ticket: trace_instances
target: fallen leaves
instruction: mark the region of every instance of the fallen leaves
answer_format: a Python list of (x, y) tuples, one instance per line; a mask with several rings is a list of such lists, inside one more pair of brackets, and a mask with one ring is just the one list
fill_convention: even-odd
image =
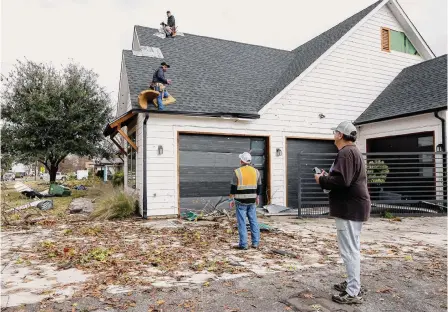
[(299, 295), (301, 296), (300, 297), (304, 298), (305, 299), (311, 299), (315, 298), (313, 294), (311, 293), (303, 293)]
[(378, 293), (390, 293), (394, 290), (393, 289), (389, 287), (387, 287), (379, 289), (375, 292)]

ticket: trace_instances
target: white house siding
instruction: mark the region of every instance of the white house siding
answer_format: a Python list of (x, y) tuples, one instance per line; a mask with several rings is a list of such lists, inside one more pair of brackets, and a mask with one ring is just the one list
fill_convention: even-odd
[(121, 70), (118, 99), (116, 116), (120, 116), (126, 112), (131, 109), (131, 102), (129, 89), (128, 80), (124, 59), (122, 59)]
[[(402, 31), (402, 27), (397, 22), (388, 8), (384, 6), (354, 32), (309, 73), (305, 76), (280, 99), (272, 105), (270, 112), (284, 116), (300, 116), (304, 127), (317, 125), (328, 128), (344, 120), (350, 120), (354, 121), (404, 68), (423, 61), (421, 57), (393, 51), (390, 53), (381, 51), (381, 44), (380, 31), (381, 27), (388, 27), (395, 30)], [(325, 115), (324, 119), (317, 118), (320, 113)]]
[(442, 144), (442, 130), (441, 121), (434, 116), (434, 113), (429, 113), (427, 114), (418, 115), (414, 116), (396, 119), (363, 125), (360, 126), (360, 134), (358, 142), (358, 145), (362, 152), (366, 152), (366, 140), (374, 138), (379, 138), (383, 137), (396, 136), (408, 134), (434, 131), (435, 135), (435, 145)]
[[(345, 120), (355, 120), (395, 77), (404, 68), (423, 61), (420, 57), (397, 52), (387, 53), (381, 51), (380, 30), (382, 26), (397, 30), (403, 30), (387, 7), (383, 7), (342, 43), (316, 67), (300, 80), (275, 103), (264, 112), (259, 120), (249, 121), (240, 121), (211, 118), (200, 118), (176, 116), (151, 115), (148, 121), (147, 157), (148, 189), (148, 215), (166, 215), (178, 213), (177, 136), (177, 131), (190, 131), (207, 133), (245, 135), (255, 135), (270, 136), (270, 157), (271, 175), (270, 179), (272, 203), (282, 205), (286, 204), (286, 184), (285, 143), (286, 137), (309, 138), (332, 138), (330, 128)], [(284, 156), (276, 157), (276, 148), (281, 148)], [(158, 144), (163, 146), (163, 155), (157, 155)], [(325, 119), (318, 118), (320, 113), (325, 114)]]

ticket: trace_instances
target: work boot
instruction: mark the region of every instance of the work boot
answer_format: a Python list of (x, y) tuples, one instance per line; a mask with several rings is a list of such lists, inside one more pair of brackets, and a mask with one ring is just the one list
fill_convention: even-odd
[(363, 300), (364, 299), (360, 296), (350, 296), (347, 292), (343, 291), (338, 295), (333, 295), (332, 298), (333, 301), (342, 304), (362, 304)]
[[(347, 282), (346, 281), (342, 282), (343, 283), (333, 285), (333, 288), (338, 291), (341, 292), (347, 291), (346, 290), (347, 286)], [(363, 286), (361, 286), (360, 290), (359, 295), (365, 295), (363, 294), (367, 293), (367, 289)]]
[(235, 249), (242, 250), (246, 250), (249, 248), (246, 246), (235, 245), (231, 248)]

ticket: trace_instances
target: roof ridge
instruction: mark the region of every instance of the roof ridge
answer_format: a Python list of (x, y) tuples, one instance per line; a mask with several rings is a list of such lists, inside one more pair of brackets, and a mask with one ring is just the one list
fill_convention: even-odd
[[(374, 3), (368, 6), (352, 15), (346, 18), (337, 24), (330, 28), (315, 36), (302, 44), (296, 48), (291, 51), (294, 52), (295, 52), (301, 48), (301, 47), (315, 39), (325, 34), (326, 33), (328, 33), (336, 28), (348, 20), (363, 12), (367, 10), (370, 12), (374, 8), (380, 4), (384, 0), (379, 0)], [(356, 24), (351, 27), (353, 28)]]
[[(220, 41), (230, 42), (240, 44), (251, 46), (259, 47), (269, 49), (285, 52), (292, 52), (292, 50), (283, 49), (270, 47), (262, 45), (255, 44), (242, 42), (240, 41), (231, 40), (207, 36), (195, 34), (184, 32), (181, 33), (191, 36), (205, 38)], [(150, 27), (139, 25), (134, 25), (134, 27), (139, 27), (156, 31), (158, 31), (158, 29)]]

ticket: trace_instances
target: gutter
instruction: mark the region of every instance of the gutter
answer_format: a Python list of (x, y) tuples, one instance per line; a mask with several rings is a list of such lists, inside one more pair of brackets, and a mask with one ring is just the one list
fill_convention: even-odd
[(143, 124), (143, 208), (142, 206), (143, 214), (143, 219), (147, 219), (147, 160), (147, 145), (146, 147), (147, 141), (147, 121), (149, 117), (149, 113), (145, 113), (145, 118)]

